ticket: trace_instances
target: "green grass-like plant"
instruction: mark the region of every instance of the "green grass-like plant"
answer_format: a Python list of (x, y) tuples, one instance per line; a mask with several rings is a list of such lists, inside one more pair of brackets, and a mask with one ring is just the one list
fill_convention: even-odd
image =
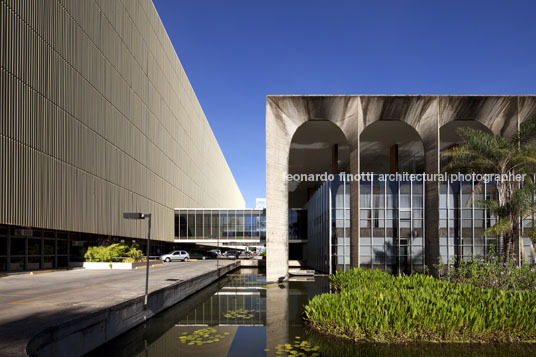
[(140, 260), (142, 257), (142, 251), (138, 249), (138, 245), (134, 243), (129, 247), (128, 245), (121, 243), (117, 243), (106, 246), (93, 246), (88, 248), (84, 255), (85, 260), (89, 262), (112, 262), (114, 258), (127, 258), (122, 261), (127, 262), (132, 262)]
[(347, 272), (340, 272), (330, 278), (336, 293), (316, 295), (305, 308), (306, 318), (310, 326), (320, 332), (355, 341), (400, 343), (413, 342), (481, 342), (485, 341), (512, 342), (534, 340), (536, 336), (536, 295), (529, 291), (508, 291), (501, 289), (486, 289), (467, 284), (442, 281), (426, 275), (395, 276), (376, 270), (353, 269)]

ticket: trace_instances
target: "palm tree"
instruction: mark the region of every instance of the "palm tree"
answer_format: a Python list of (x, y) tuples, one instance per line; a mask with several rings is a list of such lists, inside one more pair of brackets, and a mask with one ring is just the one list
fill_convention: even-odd
[(495, 224), (487, 229), (484, 233), (499, 236), (499, 248), (504, 256), (505, 261), (509, 261), (515, 241), (521, 245), (520, 233), (522, 220), (533, 213), (535, 207), (534, 202), (535, 187), (533, 175), (536, 170), (536, 118), (523, 124), (518, 132), (510, 139), (505, 138), (472, 128), (459, 128), (458, 133), (462, 139), (462, 144), (453, 147), (441, 155), (449, 160), (444, 170), (448, 173), (471, 173), (508, 175), (527, 174), (522, 185), (518, 181), (510, 180), (500, 180), (496, 182), (498, 195), (497, 200), (478, 201), (479, 206), (487, 209), (498, 218)]

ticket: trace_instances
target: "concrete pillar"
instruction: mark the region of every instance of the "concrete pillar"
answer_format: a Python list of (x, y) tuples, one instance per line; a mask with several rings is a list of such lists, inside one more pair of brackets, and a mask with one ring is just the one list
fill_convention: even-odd
[[(360, 227), (360, 207), (359, 202), (360, 190), (360, 186), (359, 182), (354, 180), (350, 182), (350, 204), (351, 214), (350, 257), (350, 267), (359, 267), (360, 262), (359, 257)], [(353, 177), (360, 172), (359, 146), (350, 151), (350, 173)]]
[(390, 173), (393, 174), (397, 173), (399, 169), (399, 159), (398, 148), (398, 144), (392, 144), (390, 148)]
[[(439, 248), (439, 181), (427, 181), (425, 184), (425, 232), (426, 236), (425, 241), (425, 260), (426, 264), (432, 273), (435, 274), (435, 270), (434, 265), (439, 264), (439, 257), (440, 253)], [(425, 162), (431, 160), (435, 157), (434, 152), (438, 153), (437, 150), (425, 148)], [(433, 165), (426, 163), (426, 173), (429, 174), (438, 173), (433, 171)]]
[(271, 101), (267, 100), (266, 125), (266, 208), (266, 270), (267, 282), (275, 282), (282, 279), (286, 280), (288, 276), (288, 183), (286, 179), (288, 173), (288, 162), (291, 138), (294, 131), (287, 128), (288, 123), (285, 122), (271, 105)]
[(332, 174), (336, 174), (339, 172), (338, 167), (338, 144), (334, 144), (331, 149), (332, 153), (331, 171)]
[[(433, 267), (439, 263), (440, 250), (439, 249), (439, 189), (440, 183), (437, 179), (425, 182), (425, 262), (432, 274), (436, 274), (436, 269)], [(421, 131), (421, 137), (423, 141), (424, 149), (425, 170), (426, 174), (440, 174), (440, 143), (439, 126), (441, 113), (440, 110), (440, 98), (437, 98), (432, 110), (420, 120), (429, 123), (426, 129)]]

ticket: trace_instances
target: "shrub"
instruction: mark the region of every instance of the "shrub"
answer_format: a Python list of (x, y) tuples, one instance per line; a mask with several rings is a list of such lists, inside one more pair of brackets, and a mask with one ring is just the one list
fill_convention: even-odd
[(384, 342), (433, 341), (437, 342), (516, 341), (536, 338), (536, 295), (528, 291), (507, 291), (500, 289), (486, 289), (466, 284), (443, 281), (424, 275), (400, 276), (396, 277), (376, 270), (353, 269), (347, 272), (340, 272), (331, 278), (337, 293), (316, 295), (305, 308), (306, 318), (311, 327), (321, 332), (355, 341)]
[(505, 263), (503, 259), (492, 254), (476, 257), (472, 259), (456, 261), (454, 258), (447, 264), (440, 265), (438, 270), (440, 274), (440, 279), (455, 283), (465, 283), (484, 288), (499, 288), (507, 290), (527, 290), (536, 292), (536, 267), (533, 265), (520, 265), (515, 257), (511, 258), (509, 262)]
[(107, 247), (101, 246), (91, 246), (93, 247), (89, 247), (84, 255), (84, 257), (86, 261), (101, 262), (107, 262), (111, 261), (111, 256), (110, 252)]
[(127, 251), (127, 255), (135, 261), (142, 259), (143, 253), (139, 248), (138, 250), (138, 245), (134, 243), (135, 244), (132, 244), (128, 252)]
[(107, 246), (97, 246), (89, 247), (84, 255), (85, 261), (100, 262), (111, 262), (114, 258), (118, 258), (127, 257), (127, 259), (123, 259), (123, 262), (133, 262), (139, 260), (142, 256), (142, 250), (137, 249), (137, 245), (133, 245), (130, 247), (122, 243), (118, 243)]

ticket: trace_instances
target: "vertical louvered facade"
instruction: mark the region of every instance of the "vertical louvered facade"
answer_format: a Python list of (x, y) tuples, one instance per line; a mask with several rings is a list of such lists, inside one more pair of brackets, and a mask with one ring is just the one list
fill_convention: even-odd
[(110, 236), (137, 238), (146, 238), (146, 224), (123, 220), (120, 215), (126, 211), (153, 212), (153, 238), (172, 243), (174, 236), (174, 207), (244, 207), (244, 200), (151, 0), (1, 0), (1, 31), (0, 216), (1, 225), (79, 232)]

